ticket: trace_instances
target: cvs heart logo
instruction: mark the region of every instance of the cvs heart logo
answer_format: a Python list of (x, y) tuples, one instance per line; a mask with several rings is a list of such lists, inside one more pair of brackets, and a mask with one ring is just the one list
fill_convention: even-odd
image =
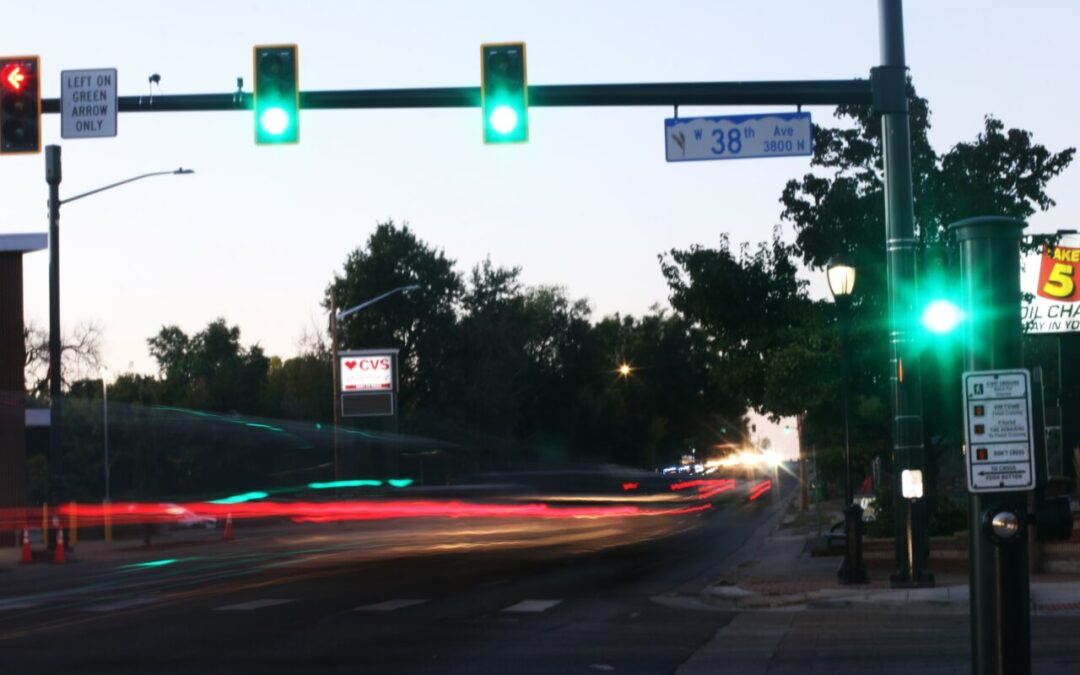
[(346, 367), (351, 370), (357, 365), (356, 361), (346, 361), (345, 364)]

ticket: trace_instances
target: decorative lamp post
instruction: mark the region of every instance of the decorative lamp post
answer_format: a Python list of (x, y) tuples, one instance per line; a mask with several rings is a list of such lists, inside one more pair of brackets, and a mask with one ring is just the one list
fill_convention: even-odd
[(862, 508), (854, 502), (850, 442), (848, 375), (848, 352), (849, 308), (856, 275), (855, 267), (845, 257), (837, 256), (829, 261), (826, 267), (829, 286), (838, 309), (841, 333), (841, 381), (844, 430), (845, 474), (845, 506), (844, 511), (845, 533), (845, 545), (843, 561), (838, 571), (838, 581), (842, 584), (864, 584), (869, 582), (862, 555)]

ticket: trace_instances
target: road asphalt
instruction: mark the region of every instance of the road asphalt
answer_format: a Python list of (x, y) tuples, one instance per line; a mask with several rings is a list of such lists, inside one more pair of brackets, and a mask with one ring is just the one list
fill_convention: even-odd
[[(687, 515), (674, 527), (598, 521), (521, 522), (501, 520), (358, 523), (237, 530), (237, 541), (221, 542), (219, 531), (179, 533), (145, 551), (135, 543), (103, 549), (89, 541), (80, 546), (78, 564), (18, 566), (8, 551), (0, 561), (0, 672), (29, 673), (674, 673), (681, 675), (741, 673), (970, 673), (968, 617), (962, 579), (941, 575), (939, 588), (894, 592), (879, 578), (869, 588), (847, 589), (835, 586), (836, 558), (809, 557), (808, 534), (785, 527), (787, 504), (722, 500), (708, 513)], [(1080, 673), (1080, 647), (1074, 637), (1080, 628), (1080, 580), (1042, 577), (1033, 582), (1033, 656), (1035, 673)]]

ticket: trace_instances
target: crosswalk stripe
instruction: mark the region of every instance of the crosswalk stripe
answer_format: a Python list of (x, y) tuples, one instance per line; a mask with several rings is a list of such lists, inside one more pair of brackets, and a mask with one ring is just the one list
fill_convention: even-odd
[(123, 599), (87, 606), (82, 608), (81, 611), (98, 613), (116, 611), (144, 605), (154, 602), (158, 598), (147, 596)]
[(296, 602), (294, 599), (264, 599), (218, 607), (214, 611), (247, 611)]
[(517, 603), (502, 610), (504, 612), (511, 612), (534, 613), (543, 612), (561, 603), (563, 600), (553, 599), (528, 599)]
[(394, 599), (377, 603), (356, 607), (354, 611), (392, 611), (422, 604), (429, 601), (426, 599)]

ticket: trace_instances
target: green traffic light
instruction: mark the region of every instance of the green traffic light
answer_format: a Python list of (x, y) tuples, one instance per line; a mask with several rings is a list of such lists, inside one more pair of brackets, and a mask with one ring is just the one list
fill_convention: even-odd
[(498, 133), (504, 135), (511, 133), (517, 126), (518, 120), (518, 116), (511, 106), (503, 104), (498, 106), (493, 109), (489, 117), (489, 125)]
[(932, 302), (927, 305), (920, 318), (922, 325), (932, 333), (941, 335), (953, 331), (964, 319), (964, 313), (956, 304), (948, 300), (940, 299)]
[(298, 51), (296, 45), (264, 45), (254, 47), (254, 61), (255, 71), (253, 104), (255, 116), (256, 144), (278, 144), (297, 143), (299, 139)]
[(482, 69), (481, 104), (483, 117), (484, 142), (490, 144), (523, 143), (528, 141), (528, 99), (524, 42), (481, 45)]
[(272, 107), (263, 111), (260, 117), (260, 124), (263, 131), (274, 136), (278, 136), (285, 132), (289, 125), (290, 121), (289, 116), (282, 107)]

